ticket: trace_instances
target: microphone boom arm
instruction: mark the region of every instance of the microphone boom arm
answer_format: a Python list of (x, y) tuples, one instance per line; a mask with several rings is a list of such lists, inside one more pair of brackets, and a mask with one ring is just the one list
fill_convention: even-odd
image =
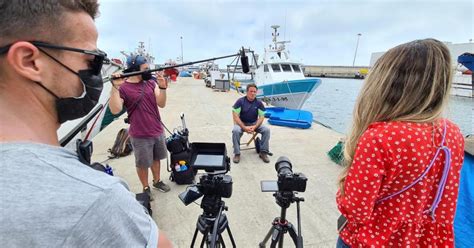
[[(166, 66), (149, 70), (126, 73), (119, 75), (121, 76), (115, 77), (110, 77), (111, 80), (117, 79), (124, 78), (132, 76), (139, 75), (146, 72), (153, 72), (160, 71), (172, 68), (181, 67), (198, 63), (206, 62), (211, 61), (228, 58), (241, 55), (241, 51), (238, 51), (240, 52), (235, 54), (224, 56), (207, 59), (191, 62), (175, 65), (170, 66)], [(106, 80), (110, 78), (108, 78), (104, 79)]]

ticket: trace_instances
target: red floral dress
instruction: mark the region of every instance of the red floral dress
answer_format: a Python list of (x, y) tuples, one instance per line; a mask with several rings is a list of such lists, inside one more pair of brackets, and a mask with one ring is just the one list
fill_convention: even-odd
[[(343, 241), (352, 247), (454, 247), (453, 224), (456, 206), (460, 171), (464, 156), (464, 139), (457, 126), (448, 120), (443, 119), (436, 122), (435, 126), (431, 123), (393, 122), (379, 122), (371, 124), (361, 137), (357, 146), (352, 166), (349, 171), (344, 188), (346, 194), (342, 197), (338, 191), (336, 200), (339, 210), (348, 220), (348, 224), (340, 234)], [(429, 165), (442, 141), (443, 131), (446, 122), (446, 132), (444, 145), (451, 150), (451, 165), (441, 199), (434, 213), (434, 219), (425, 212), (433, 203), (443, 171), (446, 155), (440, 152), (431, 168), (421, 181), (402, 193), (391, 198), (377, 203), (376, 201), (401, 190), (419, 178)]]

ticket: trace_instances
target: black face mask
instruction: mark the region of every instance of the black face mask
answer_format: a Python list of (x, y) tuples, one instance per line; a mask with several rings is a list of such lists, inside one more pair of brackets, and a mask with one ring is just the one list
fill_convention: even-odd
[(58, 116), (58, 120), (61, 124), (69, 120), (73, 120), (84, 116), (88, 114), (98, 102), (103, 88), (103, 81), (101, 76), (92, 74), (92, 70), (81, 70), (77, 73), (75, 73), (80, 79), (84, 86), (85, 90), (81, 96), (77, 97), (60, 98), (50, 90), (46, 88), (42, 83), (36, 82), (43, 88), (55, 97), (56, 97), (56, 108)]
[[(79, 77), (84, 88), (82, 95), (78, 97), (61, 98), (48, 89), (42, 84), (39, 82), (35, 82), (37, 83), (56, 98), (56, 106), (59, 123), (63, 123), (69, 120), (80, 118), (88, 114), (98, 102), (103, 88), (103, 80), (101, 74), (101, 70), (103, 62), (107, 54), (101, 52), (89, 51), (88, 55), (93, 52), (98, 54), (92, 54), (95, 55), (95, 59), (91, 63), (91, 69), (74, 71), (40, 48), (38, 49), (65, 68)], [(33, 43), (35, 46), (41, 46), (37, 44)]]
[(143, 80), (147, 81), (151, 79), (152, 77), (152, 73), (149, 71), (147, 71), (141, 74)]

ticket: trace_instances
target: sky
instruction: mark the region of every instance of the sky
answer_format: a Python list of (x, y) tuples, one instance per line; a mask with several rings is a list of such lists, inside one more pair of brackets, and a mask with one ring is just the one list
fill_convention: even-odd
[[(287, 46), (293, 60), (309, 65), (334, 65), (351, 66), (356, 56), (355, 65), (369, 66), (371, 53), (385, 51), (397, 45), (417, 39), (432, 38), (447, 42), (462, 43), (474, 42), (474, 0), (413, 0), (409, 1), (385, 0), (340, 1), (336, 0), (266, 0), (239, 0), (193, 0), (100, 0), (100, 16), (96, 20), (99, 36), (98, 46), (113, 58), (125, 59), (119, 51), (134, 51), (139, 41), (143, 41), (148, 51), (156, 58), (155, 63), (161, 64), (170, 59), (176, 60), (181, 54), (181, 40), (183, 47), (183, 57), (186, 62), (234, 54), (243, 46), (254, 50), (260, 55), (271, 42), (272, 25), (281, 25), (279, 40), (291, 40)], [(218, 62), (222, 69), (231, 60), (223, 60)]]

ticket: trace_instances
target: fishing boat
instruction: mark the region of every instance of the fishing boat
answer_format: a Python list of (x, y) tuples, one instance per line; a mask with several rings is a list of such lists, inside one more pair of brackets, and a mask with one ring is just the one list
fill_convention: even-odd
[(456, 68), (453, 78), (453, 83), (452, 87), (451, 94), (459, 96), (474, 98), (474, 76), (472, 72), (474, 71), (474, 53), (464, 53), (458, 56), (457, 62), (458, 60), (458, 65)]
[(270, 27), (274, 30), (272, 34), (274, 43), (265, 48), (261, 63), (257, 65), (254, 71), (253, 80), (241, 80), (240, 88), (244, 89), (245, 85), (253, 81), (258, 87), (257, 98), (267, 103), (277, 107), (283, 107), (289, 109), (301, 109), (307, 99), (313, 94), (315, 90), (321, 83), (321, 79), (311, 78), (306, 78), (303, 73), (302, 64), (291, 59), (289, 51), (286, 49), (285, 44), (291, 41), (278, 41), (278, 29), (280, 26), (274, 25)]

